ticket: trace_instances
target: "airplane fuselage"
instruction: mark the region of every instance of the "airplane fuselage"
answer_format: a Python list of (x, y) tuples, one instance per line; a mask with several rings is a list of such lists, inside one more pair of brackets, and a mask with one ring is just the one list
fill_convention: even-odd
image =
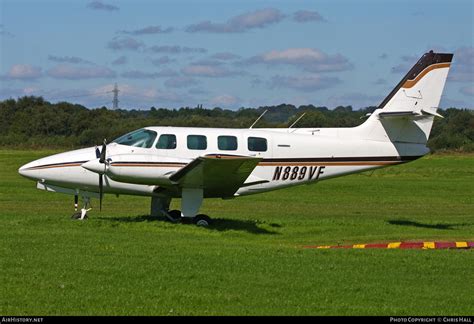
[[(424, 144), (402, 143), (393, 143), (389, 141), (377, 141), (363, 138), (357, 128), (261, 129), (195, 128), (167, 127), (148, 127), (144, 129), (156, 134), (150, 143), (131, 143), (138, 146), (132, 146), (115, 143), (108, 144), (109, 169), (104, 184), (104, 193), (140, 195), (147, 196), (159, 195), (158, 186), (170, 184), (169, 175), (180, 169), (199, 156), (212, 156), (216, 158), (231, 158), (235, 156), (252, 156), (261, 159), (246, 181), (244, 186), (235, 192), (235, 196), (254, 194), (292, 186), (311, 183), (330, 178), (411, 161), (429, 152)], [(19, 172), (27, 177), (38, 181), (38, 188), (72, 194), (81, 192), (98, 193), (97, 173), (82, 167), (85, 163), (96, 159), (96, 147), (89, 147), (46, 157), (32, 162), (22, 167)], [(174, 148), (157, 148), (160, 135), (175, 136)], [(190, 147), (189, 136), (198, 138), (206, 143), (200, 146)], [(222, 138), (231, 139), (230, 145), (222, 146)], [(222, 197), (216, 192), (209, 197)], [(252, 139), (256, 142), (252, 148)], [(177, 192), (173, 197), (180, 197)]]

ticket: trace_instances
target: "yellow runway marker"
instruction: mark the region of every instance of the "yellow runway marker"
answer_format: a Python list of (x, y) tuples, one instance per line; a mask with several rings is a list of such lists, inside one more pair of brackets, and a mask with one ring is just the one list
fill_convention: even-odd
[(424, 242), (423, 245), (423, 249), (435, 249), (435, 243), (433, 242)]
[(389, 243), (387, 247), (388, 248), (390, 249), (399, 248), (401, 244), (401, 242), (392, 242), (394, 243)]
[(456, 248), (467, 248), (468, 246), (467, 242), (456, 242)]

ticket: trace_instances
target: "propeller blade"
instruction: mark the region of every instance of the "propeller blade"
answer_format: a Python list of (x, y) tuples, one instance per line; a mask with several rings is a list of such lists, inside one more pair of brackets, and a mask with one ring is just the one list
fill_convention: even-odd
[(96, 145), (95, 150), (96, 158), (100, 158), (101, 153), (98, 147)]
[[(106, 163), (106, 148), (107, 144), (106, 139), (104, 139), (101, 151), (100, 150), (99, 163), (104, 164), (104, 174), (107, 166)], [(102, 208), (103, 192), (103, 175), (101, 172), (99, 175), (99, 204), (100, 212)], [(97, 151), (96, 149), (96, 155), (97, 153), (98, 149)]]
[(100, 154), (99, 162), (101, 163), (105, 163), (106, 157), (106, 139), (104, 139), (104, 140)]
[(99, 200), (100, 212), (102, 208), (103, 189), (103, 176), (101, 173), (99, 176)]

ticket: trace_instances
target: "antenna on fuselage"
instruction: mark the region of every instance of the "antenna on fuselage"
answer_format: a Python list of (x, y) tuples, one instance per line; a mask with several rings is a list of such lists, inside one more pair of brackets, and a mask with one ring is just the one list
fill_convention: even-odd
[(255, 124), (259, 121), (268, 110), (268, 109), (264, 111), (255, 121), (249, 128), (250, 129), (252, 129)]
[(291, 129), (296, 123), (302, 119), (302, 118), (306, 113), (305, 111), (298, 119), (289, 126), (289, 129)]

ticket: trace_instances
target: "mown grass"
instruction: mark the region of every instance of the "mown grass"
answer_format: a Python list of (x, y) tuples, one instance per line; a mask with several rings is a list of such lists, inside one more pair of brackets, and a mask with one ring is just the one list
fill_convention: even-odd
[[(105, 196), (103, 212), (93, 211), (87, 221), (71, 221), (73, 197), (36, 190), (34, 183), (20, 177), (16, 171), (21, 164), (54, 152), (0, 150), (0, 314), (7, 315), (466, 315), (474, 312), (473, 250), (327, 250), (303, 249), (304, 245), (326, 245), (417, 240), (463, 241), (474, 239), (474, 155), (430, 156), (411, 163), (363, 174), (344, 177), (316, 184), (230, 200), (206, 200), (202, 210), (216, 219), (215, 225), (208, 229), (187, 225), (177, 225), (149, 218), (149, 198)], [(174, 208), (179, 206), (179, 201), (173, 201)]]

